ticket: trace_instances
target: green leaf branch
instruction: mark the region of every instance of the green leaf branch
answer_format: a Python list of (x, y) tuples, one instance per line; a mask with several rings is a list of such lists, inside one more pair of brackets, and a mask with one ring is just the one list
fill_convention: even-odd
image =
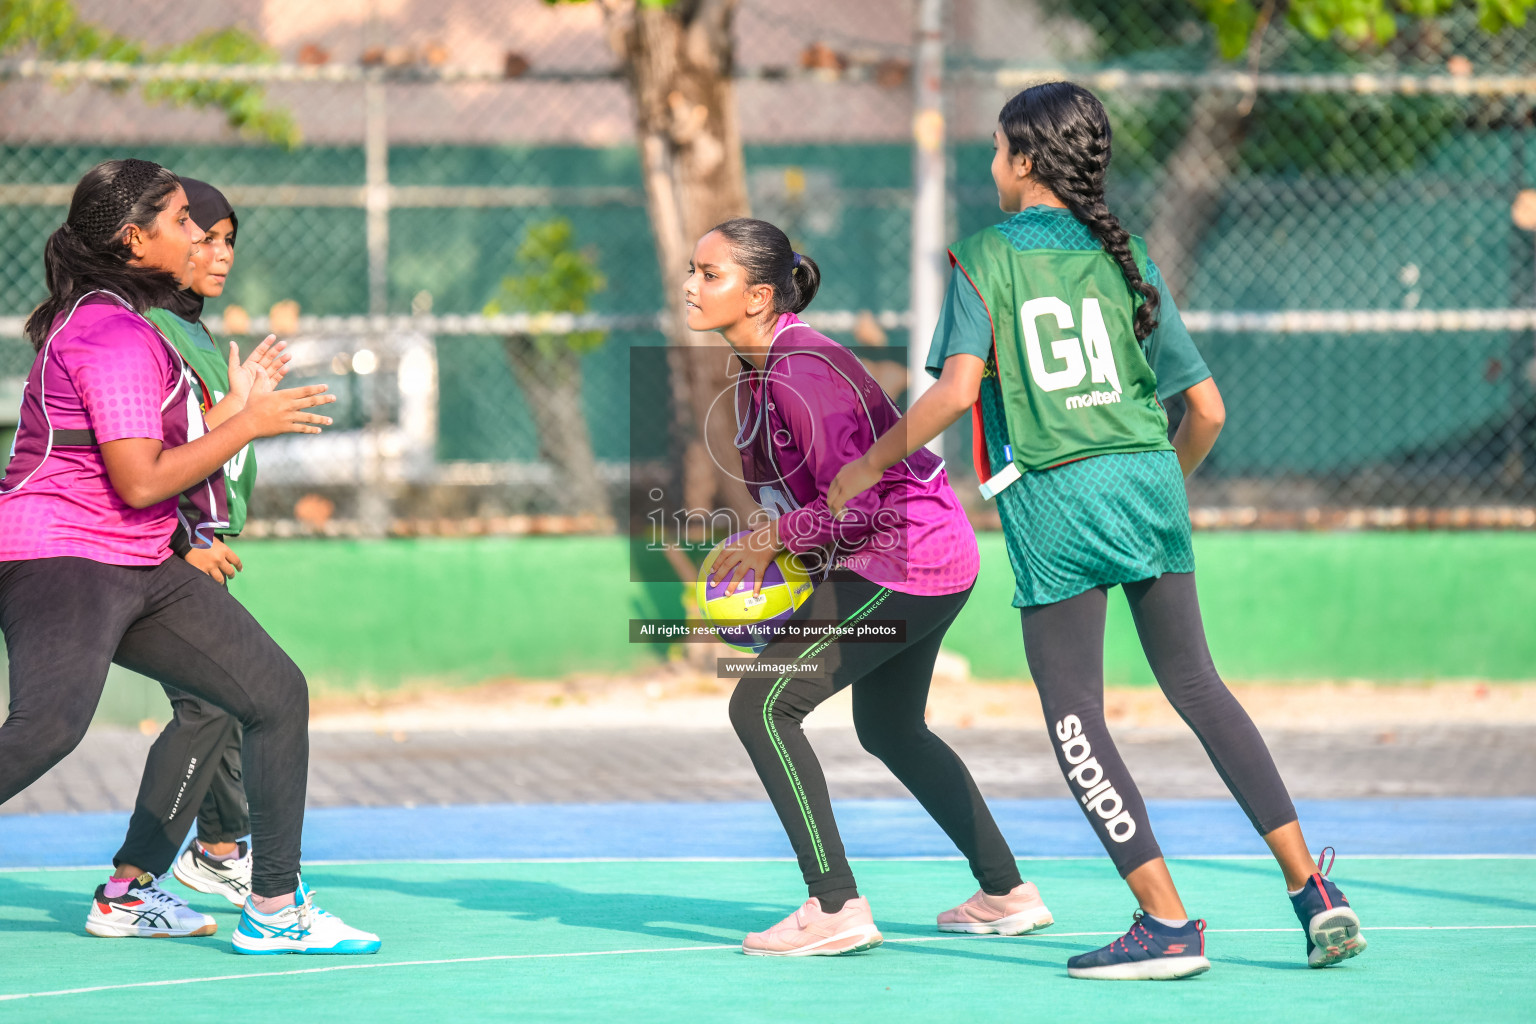
[[(590, 311), (589, 297), (607, 288), (606, 279), (597, 269), (591, 256), (576, 247), (573, 226), (564, 217), (529, 224), (515, 255), (515, 273), (504, 278), (497, 293), (484, 308), (485, 315), (494, 316), (509, 312), (554, 312), (580, 314)], [(594, 349), (606, 341), (606, 330), (591, 330), (562, 335), (534, 333), (534, 342), (544, 354), (551, 355), (561, 347), (580, 353)]]
[[(1397, 35), (1400, 18), (1429, 19), (1450, 14), (1461, 8), (1474, 8), (1479, 25), (1491, 34), (1525, 25), (1536, 0), (1287, 0), (1279, 0), (1287, 22), (1313, 38), (1321, 40), (1336, 36), (1353, 44), (1386, 44)], [(1214, 29), (1220, 51), (1226, 59), (1236, 59), (1248, 49), (1263, 4), (1248, 0), (1191, 0)]]
[[(60, 61), (102, 60), (130, 64), (174, 63), (197, 64), (276, 64), (280, 58), (276, 51), (246, 31), (233, 27), (203, 32), (182, 44), (156, 49), (84, 20), (72, 0), (0, 0), (0, 56), (31, 52), (44, 59)], [(230, 127), (244, 135), (293, 149), (302, 141), (299, 129), (289, 111), (269, 104), (263, 87), (252, 83), (195, 81), (150, 81), (143, 84), (140, 92), (148, 102), (222, 111)]]

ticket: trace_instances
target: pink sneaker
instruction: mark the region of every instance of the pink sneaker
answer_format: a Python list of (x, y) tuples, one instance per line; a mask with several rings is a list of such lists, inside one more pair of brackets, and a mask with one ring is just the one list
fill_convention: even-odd
[(825, 913), (813, 896), (791, 915), (767, 930), (748, 934), (742, 944), (742, 951), (747, 955), (785, 956), (836, 955), (864, 951), (882, 944), (883, 938), (875, 926), (867, 899), (859, 897), (847, 901), (841, 910), (834, 914)]
[(980, 890), (964, 903), (939, 915), (937, 920), (939, 931), (978, 934), (1021, 935), (1052, 924), (1054, 918), (1041, 900), (1034, 883), (1024, 882), (1004, 896), (991, 896)]

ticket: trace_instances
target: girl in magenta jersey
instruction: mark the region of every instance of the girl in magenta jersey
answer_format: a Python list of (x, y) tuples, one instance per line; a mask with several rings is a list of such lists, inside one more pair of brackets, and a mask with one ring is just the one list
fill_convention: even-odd
[(901, 413), (852, 353), (798, 319), (820, 284), (816, 263), (793, 251), (783, 231), (763, 221), (740, 219), (721, 224), (698, 242), (685, 290), (689, 328), (722, 333), (740, 360), (734, 395), (744, 482), (766, 513), (762, 526), (721, 554), (714, 580), (757, 588), (767, 565), (783, 550), (799, 554), (821, 581), (790, 621), (828, 621), (848, 630), (878, 620), (900, 630), (892, 642), (780, 639), (758, 656), (764, 670), (743, 677), (731, 698), (730, 715), (794, 847), (810, 897), (798, 910), (768, 930), (747, 935), (742, 951), (756, 955), (832, 955), (869, 949), (882, 941), (867, 900), (860, 896), (837, 831), (823, 774), (800, 726), (807, 714), (839, 690), (852, 685), (855, 724), (862, 745), (890, 768), (964, 853), (981, 890), (937, 919), (941, 931), (1020, 934), (1052, 923), (1034, 886), (1021, 880), (1015, 860), (962, 761), (924, 723), (931, 676), (943, 637), (970, 594), (979, 565), (975, 538), (938, 458), (922, 450), (893, 465), (841, 521), (830, 516), (825, 493), (835, 473), (899, 420)]
[[(187, 196), (174, 174), (143, 160), (112, 160), (94, 167), (77, 184), (65, 223), (49, 238), (44, 255), (49, 296), (27, 321), (27, 332), (38, 352), (27, 381), (13, 454), (0, 485), (0, 618), (10, 663), (10, 715), (0, 727), (0, 804), (22, 791), (74, 748), (91, 720), (112, 661), (227, 709), (245, 728), (246, 776), (255, 851), (251, 891), (233, 940), (237, 952), (369, 953), (380, 941), (319, 910), (298, 876), (307, 769), (307, 686), (300, 670), (225, 589), (169, 550), (180, 515), (195, 543), (203, 547), (227, 520), (222, 465), (254, 439), (286, 433), (316, 433), (331, 420), (310, 410), (332, 400), (321, 385), (277, 391), (261, 370), (242, 367), (231, 350), (231, 390), (241, 409), (209, 431), (200, 411), (211, 403), (199, 379), (143, 315), (187, 281), (197, 232), (190, 225)], [(211, 934), (208, 925), (187, 929), (175, 908), (116, 878), (96, 890), (97, 911), (131, 917), (171, 934)]]

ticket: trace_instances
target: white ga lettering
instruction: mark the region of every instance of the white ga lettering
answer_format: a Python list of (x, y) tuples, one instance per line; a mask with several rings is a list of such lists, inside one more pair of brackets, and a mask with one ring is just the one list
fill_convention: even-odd
[(235, 480), (239, 478), (246, 463), (249, 450), (249, 445), (238, 451), (224, 466), (226, 477), (230, 480)]
[(1067, 773), (1068, 780), (1076, 785), (1081, 792), (1079, 800), (1084, 807), (1102, 820), (1111, 839), (1118, 843), (1127, 842), (1136, 832), (1136, 823), (1112, 784), (1106, 777), (1106, 772), (1091, 752), (1091, 745), (1083, 733), (1081, 720), (1076, 715), (1066, 715), (1055, 724), (1055, 734), (1060, 744), (1063, 759), (1074, 768)]
[(1109, 383), (1117, 395), (1121, 389), (1109, 335), (1097, 298), (1084, 298), (1082, 312), (1083, 339), (1068, 335), (1051, 342), (1052, 356), (1065, 364), (1057, 370), (1047, 370), (1036, 320), (1043, 316), (1052, 316), (1060, 330), (1071, 330), (1074, 326), (1071, 308), (1061, 299), (1049, 295), (1028, 300), (1020, 308), (1027, 357), (1032, 377), (1042, 390), (1050, 392), (1080, 385), (1090, 375), (1093, 384)]
[(1103, 318), (1099, 302), (1096, 298), (1085, 298), (1083, 305), (1083, 341), (1086, 349), (1092, 384), (1109, 383), (1116, 394), (1122, 391), (1113, 355), (1109, 334)]

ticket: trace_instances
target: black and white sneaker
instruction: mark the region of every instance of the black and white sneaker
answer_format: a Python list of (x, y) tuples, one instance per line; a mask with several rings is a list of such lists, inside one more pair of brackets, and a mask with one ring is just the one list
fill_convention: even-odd
[(225, 897), (233, 906), (243, 907), (250, 891), (252, 865), (249, 845), (243, 841), (238, 844), (238, 857), (230, 860), (215, 859), (203, 852), (198, 842), (194, 840), (175, 861), (172, 870), (174, 877), (185, 886), (199, 892)]
[(86, 922), (86, 933), (100, 937), (181, 937), (214, 935), (218, 927), (215, 919), (194, 910), (183, 900), (159, 888), (158, 881), (153, 875), (146, 873), (137, 877), (122, 896), (108, 898), (105, 894), (105, 885), (98, 886)]

